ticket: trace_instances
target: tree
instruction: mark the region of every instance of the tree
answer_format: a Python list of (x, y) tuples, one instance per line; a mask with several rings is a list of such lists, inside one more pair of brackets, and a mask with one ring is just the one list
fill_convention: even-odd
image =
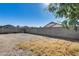
[(49, 13), (50, 12), (54, 14), (55, 14), (56, 17), (63, 18), (64, 16), (65, 19), (62, 23), (63, 26), (68, 29), (73, 28), (75, 30), (77, 30), (77, 23), (79, 19), (79, 4), (77, 3), (50, 3), (48, 6)]

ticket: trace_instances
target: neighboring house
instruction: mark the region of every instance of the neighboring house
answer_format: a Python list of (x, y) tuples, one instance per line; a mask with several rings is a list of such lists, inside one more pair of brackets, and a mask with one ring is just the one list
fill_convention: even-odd
[[(62, 25), (54, 22), (51, 22), (46, 25), (43, 27), (62, 27)], [(77, 27), (79, 27), (79, 22), (77, 22)]]
[(51, 22), (46, 25), (43, 27), (62, 27), (62, 25), (54, 22)]
[(79, 27), (79, 22), (77, 22), (77, 27)]

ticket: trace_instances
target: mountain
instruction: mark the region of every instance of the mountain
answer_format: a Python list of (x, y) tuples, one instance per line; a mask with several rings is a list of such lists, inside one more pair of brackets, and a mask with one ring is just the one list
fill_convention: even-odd
[(56, 22), (51, 22), (46, 25), (43, 27), (61, 27), (61, 24), (55, 23)]
[(15, 26), (11, 25), (7, 24), (9, 25), (4, 25), (3, 28), (13, 28), (11, 29), (16, 28)]
[(12, 25), (9, 24), (7, 25), (0, 26), (0, 33), (23, 33), (27, 31), (25, 30), (29, 27), (27, 26), (18, 26), (20, 25), (16, 26)]

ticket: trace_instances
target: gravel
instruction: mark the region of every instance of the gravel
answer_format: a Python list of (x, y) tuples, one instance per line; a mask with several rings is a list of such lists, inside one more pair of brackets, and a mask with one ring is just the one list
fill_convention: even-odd
[(0, 56), (25, 56), (26, 54), (26, 56), (30, 55), (28, 56), (32, 55), (31, 51), (29, 51), (27, 50), (26, 52), (22, 50), (17, 48), (16, 45), (21, 42), (32, 38), (34, 35), (28, 34), (21, 33), (17, 34), (0, 34)]
[(0, 56), (32, 56), (33, 55), (31, 51), (28, 50), (24, 51), (22, 49), (18, 49), (16, 46), (18, 43), (23, 42), (27, 40), (38, 39), (53, 39), (55, 38), (51, 38), (37, 35), (29, 34), (25, 33), (27, 34), (21, 33), (16, 33), (14, 34), (0, 34)]

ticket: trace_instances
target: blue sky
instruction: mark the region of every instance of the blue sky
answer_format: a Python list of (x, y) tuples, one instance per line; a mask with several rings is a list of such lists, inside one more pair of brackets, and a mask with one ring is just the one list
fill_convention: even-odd
[(36, 3), (22, 3), (24, 4), (20, 3), (15, 3), (17, 4), (13, 3), (5, 3), (3, 4), (4, 3), (0, 4), (0, 25), (12, 24), (13, 25), (27, 26), (32, 26), (36, 27), (43, 26), (52, 21), (57, 21), (54, 15), (46, 11), (45, 8), (48, 6), (46, 4)]

